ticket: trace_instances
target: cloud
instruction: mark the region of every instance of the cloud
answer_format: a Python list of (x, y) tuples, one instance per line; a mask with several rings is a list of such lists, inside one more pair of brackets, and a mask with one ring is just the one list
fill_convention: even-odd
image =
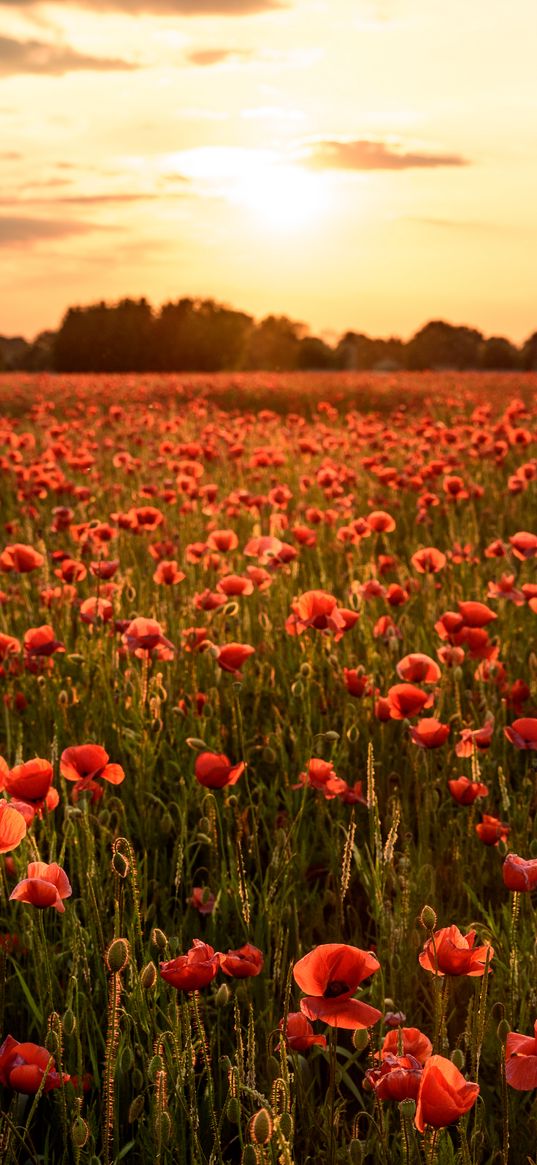
[[(142, 14), (151, 15), (176, 16), (180, 15), (195, 16), (215, 15), (228, 16), (237, 16), (248, 15), (281, 9), (289, 6), (282, 0), (71, 0), (71, 4), (101, 12), (117, 12), (135, 16)], [(34, 7), (40, 0), (0, 0), (0, 6), (20, 9)], [(64, 6), (66, 0), (50, 0), (60, 4)]]
[(412, 168), (434, 168), (446, 166), (463, 166), (468, 164), (467, 159), (457, 154), (416, 152), (406, 151), (381, 141), (361, 140), (334, 140), (317, 141), (306, 148), (306, 163), (316, 169), (359, 171), (388, 170), (402, 170)]
[(72, 235), (78, 235), (87, 233), (95, 229), (107, 229), (96, 225), (79, 221), (63, 222), (55, 220), (26, 217), (6, 216), (0, 216), (0, 246), (19, 246), (43, 240), (59, 239)]
[(252, 54), (249, 50), (226, 49), (209, 49), (205, 50), (196, 50), (192, 51), (187, 54), (187, 60), (192, 64), (205, 67), (219, 64), (228, 61), (237, 61), (250, 58)]
[(116, 58), (99, 58), (80, 53), (68, 46), (52, 44), (32, 39), (22, 41), (0, 35), (0, 76), (9, 76), (23, 74), (37, 74), (53, 76), (59, 76), (75, 70), (93, 70), (98, 71), (129, 70), (139, 67), (129, 62)]
[[(151, 201), (166, 200), (175, 200), (187, 196), (182, 190), (172, 193), (146, 192), (132, 193), (84, 194), (68, 194), (51, 197), (27, 196), (19, 197), (15, 201), (15, 205), (25, 205), (29, 206), (44, 205), (87, 205), (94, 206), (116, 204), (127, 204)], [(14, 206), (14, 199), (0, 198), (0, 206)], [(186, 181), (180, 176), (174, 176), (179, 181)]]

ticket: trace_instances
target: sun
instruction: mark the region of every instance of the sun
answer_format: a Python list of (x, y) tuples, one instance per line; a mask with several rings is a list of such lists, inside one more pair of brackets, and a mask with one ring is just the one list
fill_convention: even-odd
[(251, 211), (266, 228), (278, 232), (295, 231), (313, 226), (322, 215), (326, 207), (326, 189), (319, 175), (312, 174), (297, 165), (273, 163), (251, 168), (238, 179), (230, 193), (230, 199)]

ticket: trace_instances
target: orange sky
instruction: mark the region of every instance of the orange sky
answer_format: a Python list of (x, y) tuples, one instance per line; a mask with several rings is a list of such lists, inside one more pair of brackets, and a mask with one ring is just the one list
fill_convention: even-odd
[(57, 327), (68, 304), (146, 294), (154, 305), (185, 295), (211, 296), (255, 314), (284, 313), (327, 335), (352, 329), (406, 338), (430, 317), (465, 323), (521, 341), (537, 328), (537, 90), (534, 59), (537, 40), (537, 6), (533, 0), (228, 0), (0, 0), (0, 95), (2, 184), (0, 198), (0, 333), (31, 336), (44, 327)]

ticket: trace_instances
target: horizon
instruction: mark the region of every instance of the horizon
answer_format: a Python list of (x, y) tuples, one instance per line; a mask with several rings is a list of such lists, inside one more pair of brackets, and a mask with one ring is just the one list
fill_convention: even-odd
[(312, 334), (336, 336), (357, 328), (374, 337), (413, 335), (416, 321), (471, 319), (470, 327), (522, 344), (535, 328), (537, 277), (530, 244), (537, 238), (537, 157), (528, 147), (537, 134), (537, 108), (532, 77), (537, 10), (530, 0), (515, 0), (508, 10), (497, 0), (454, 1), (448, 10), (436, 0), (208, 0), (0, 0), (0, 65), (4, 188), (0, 218), (2, 333), (26, 336), (57, 328), (67, 304), (119, 300), (128, 285), (131, 296), (161, 303), (185, 294), (235, 304), (247, 303), (256, 320), (274, 314), (305, 322)]
[[(484, 341), (500, 338), (506, 340), (516, 348), (520, 348), (537, 333), (537, 319), (527, 335), (518, 342), (503, 331), (492, 333), (484, 332), (473, 323), (448, 320), (433, 314), (404, 336), (396, 333), (395, 330), (387, 330), (382, 334), (371, 334), (362, 330), (359, 324), (352, 325), (339, 331), (326, 328), (315, 331), (307, 320), (297, 320), (286, 317), (284, 312), (276, 310), (269, 312), (264, 316), (258, 316), (245, 307), (214, 298), (213, 302), (218, 306), (250, 316), (256, 326), (270, 316), (277, 318), (289, 318), (289, 322), (306, 329), (305, 335), (322, 339), (329, 346), (338, 344), (348, 332), (361, 335), (375, 342), (400, 342), (405, 346), (427, 326), (433, 323), (441, 323), (456, 329), (460, 328), (481, 332)], [(63, 311), (57, 325), (44, 328), (30, 336), (21, 332), (10, 334), (4, 331), (0, 319), (0, 338), (9, 341), (20, 339), (31, 345), (44, 333), (58, 333), (69, 311), (80, 309), (84, 311), (105, 301), (107, 308), (113, 308), (123, 301), (145, 299), (154, 316), (158, 315), (165, 303), (175, 303), (182, 298), (194, 300), (206, 301), (212, 298), (207, 296), (177, 296), (157, 304), (152, 303), (148, 296), (119, 295), (115, 300), (107, 301), (98, 298), (90, 303), (70, 303)]]

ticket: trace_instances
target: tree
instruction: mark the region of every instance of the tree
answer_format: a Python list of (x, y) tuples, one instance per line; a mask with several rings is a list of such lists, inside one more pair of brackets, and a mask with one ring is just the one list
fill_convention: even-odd
[(416, 333), (406, 346), (406, 363), (408, 368), (417, 370), (447, 368), (465, 369), (479, 368), (479, 359), (483, 336), (481, 332), (464, 326), (456, 326), (437, 320), (428, 323)]

